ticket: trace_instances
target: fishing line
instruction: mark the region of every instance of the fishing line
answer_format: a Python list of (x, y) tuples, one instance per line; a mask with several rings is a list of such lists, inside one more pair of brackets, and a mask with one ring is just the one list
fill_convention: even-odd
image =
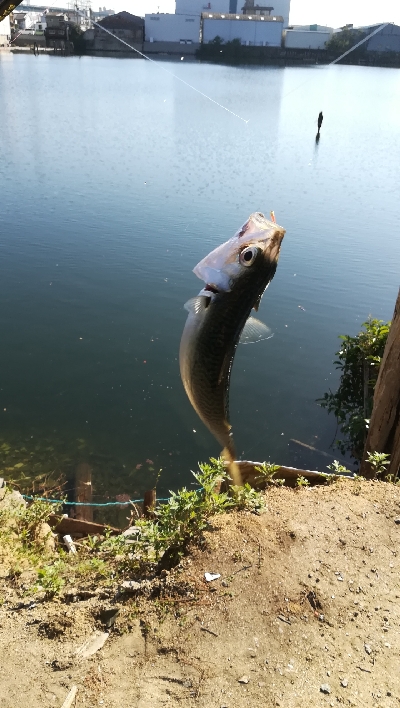
[[(345, 52), (340, 56), (328, 64), (323, 66), (327, 68), (337, 63), (346, 56), (356, 49), (373, 36), (375, 35), (387, 26), (394, 23), (389, 22), (383, 24), (376, 29), (368, 35), (355, 45)], [(309, 82), (312, 78), (308, 78), (298, 86), (282, 96), (282, 100), (288, 96), (292, 93), (296, 91)]]
[[(132, 46), (124, 40), (117, 36), (107, 29), (95, 21), (91, 20), (92, 24), (98, 27), (118, 41), (125, 45), (145, 59), (155, 64), (161, 70), (170, 75), (208, 100), (229, 113), (243, 122), (247, 125), (250, 119), (245, 119), (222, 104), (212, 98), (172, 72), (164, 67), (158, 62)], [(82, 16), (85, 17), (84, 13), (81, 13), (76, 7), (76, 11)]]

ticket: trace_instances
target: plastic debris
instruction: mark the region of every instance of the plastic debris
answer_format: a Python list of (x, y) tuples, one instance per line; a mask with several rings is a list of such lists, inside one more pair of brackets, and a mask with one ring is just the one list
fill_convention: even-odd
[(64, 542), (67, 547), (69, 552), (72, 553), (77, 553), (76, 547), (70, 535), (68, 534), (66, 535), (64, 535), (63, 538)]
[(96, 633), (91, 636), (76, 652), (76, 656), (84, 659), (90, 657), (103, 647), (106, 641), (109, 637), (109, 633), (103, 632), (105, 633)]
[(76, 685), (74, 685), (69, 692), (64, 702), (61, 707), (62, 708), (71, 708), (72, 705), (75, 699), (77, 692), (78, 689)]
[(206, 581), (207, 582), (211, 582), (221, 577), (222, 576), (218, 573), (211, 573), (205, 572), (204, 576)]

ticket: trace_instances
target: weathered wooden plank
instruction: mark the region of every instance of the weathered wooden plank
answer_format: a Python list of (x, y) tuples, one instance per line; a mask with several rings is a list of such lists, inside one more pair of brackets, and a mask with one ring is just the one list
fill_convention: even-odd
[[(325, 483), (326, 479), (326, 474), (317, 471), (307, 470), (284, 466), (280, 466), (273, 476), (277, 479), (285, 479), (285, 486), (295, 487), (298, 477), (304, 477), (309, 481), (310, 485), (321, 484)], [(260, 481), (261, 473), (255, 468), (262, 465), (260, 462), (239, 460), (235, 462), (239, 467), (241, 473), (243, 485), (247, 483), (254, 488), (260, 487)], [(222, 485), (221, 489), (225, 489), (227, 485)]]
[(105, 525), (87, 521), (75, 519), (70, 517), (64, 517), (60, 519), (57, 515), (52, 515), (50, 518), (49, 523), (55, 532), (63, 535), (68, 534), (72, 536), (77, 535), (81, 536), (92, 535), (104, 535), (106, 528), (109, 528), (113, 534), (118, 534), (122, 533), (122, 529), (111, 527)]
[(360, 470), (360, 474), (367, 478), (373, 477), (372, 469), (366, 461), (367, 453), (376, 451), (390, 454), (390, 465), (387, 470), (389, 474), (398, 474), (400, 466), (400, 290), (399, 290), (391, 326), (381, 363), (374, 394), (373, 409), (370, 421), (369, 429)]

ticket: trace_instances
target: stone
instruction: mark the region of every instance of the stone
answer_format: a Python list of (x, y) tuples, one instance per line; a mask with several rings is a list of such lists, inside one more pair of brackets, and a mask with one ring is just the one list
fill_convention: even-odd
[(370, 655), (372, 652), (371, 646), (369, 644), (365, 644), (364, 647), (367, 654)]
[(249, 678), (247, 675), (243, 675), (242, 677), (238, 679), (238, 682), (244, 684), (248, 684), (250, 679)]
[(345, 688), (348, 686), (348, 680), (345, 678), (341, 680), (341, 686)]
[(138, 591), (141, 587), (141, 583), (131, 580), (127, 581), (123, 581), (122, 585), (122, 589), (127, 592), (133, 592)]
[(329, 685), (330, 684), (322, 684), (320, 687), (320, 692), (324, 693), (325, 694), (329, 694), (331, 693), (331, 689)]
[(45, 522), (40, 522), (37, 526), (35, 530), (35, 540), (39, 545), (43, 546), (44, 551), (50, 553), (55, 553), (55, 538), (51, 528), (49, 524)]

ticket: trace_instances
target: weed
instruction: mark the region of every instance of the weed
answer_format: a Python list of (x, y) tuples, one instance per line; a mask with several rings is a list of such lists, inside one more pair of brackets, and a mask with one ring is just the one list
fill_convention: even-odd
[(342, 475), (346, 474), (351, 475), (351, 471), (347, 469), (344, 465), (341, 465), (337, 460), (333, 460), (335, 461), (326, 467), (334, 474), (332, 475)]
[(62, 574), (65, 569), (65, 563), (61, 559), (50, 565), (39, 569), (38, 574), (38, 581), (33, 590), (40, 591), (44, 590), (48, 598), (53, 597), (64, 586), (65, 582), (62, 576)]
[(300, 476), (297, 477), (296, 482), (296, 486), (297, 488), (308, 487), (310, 483), (309, 482), (305, 477), (300, 475)]
[(374, 473), (375, 477), (386, 474), (386, 469), (390, 462), (390, 454), (380, 453), (375, 451), (367, 453), (367, 461), (370, 465)]
[(259, 512), (265, 509), (265, 500), (262, 494), (253, 488), (247, 483), (242, 486), (232, 486), (231, 488), (232, 498), (235, 508), (239, 510), (247, 510), (253, 512)]
[(346, 335), (340, 337), (342, 344), (340, 349), (337, 353), (336, 368), (341, 371), (340, 384), (336, 393), (328, 392), (317, 402), (330, 413), (334, 413), (344, 438), (335, 442), (343, 455), (349, 449), (353, 458), (359, 461), (362, 455), (367, 433), (368, 419), (372, 410), (373, 395), (380, 364), (390, 327), (390, 322), (385, 323), (381, 320), (369, 318), (362, 326), (363, 330), (354, 337)]
[(256, 478), (256, 482), (261, 482), (260, 486), (264, 488), (269, 485), (279, 486), (284, 484), (285, 480), (283, 479), (274, 479), (275, 473), (280, 469), (280, 465), (275, 465), (268, 462), (264, 462), (259, 466), (255, 467), (256, 471), (260, 473), (260, 476)]

